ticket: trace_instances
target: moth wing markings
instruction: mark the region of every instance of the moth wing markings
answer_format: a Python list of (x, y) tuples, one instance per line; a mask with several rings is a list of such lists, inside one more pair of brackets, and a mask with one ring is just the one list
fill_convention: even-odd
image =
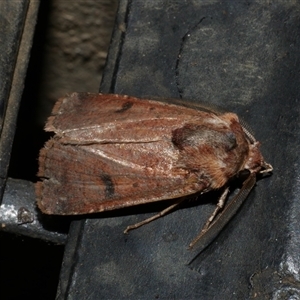
[(195, 122), (201, 125), (202, 120), (214, 119), (217, 116), (206, 111), (196, 110), (192, 108), (179, 106), (169, 103), (160, 102), (153, 100), (143, 100), (127, 96), (111, 95), (91, 94), (83, 95), (75, 93), (68, 97), (60, 99), (53, 111), (53, 115), (49, 118), (46, 127), (46, 131), (54, 131), (62, 138), (62, 142), (68, 143), (87, 144), (93, 142), (131, 142), (135, 141), (146, 142), (157, 140), (169, 134), (174, 129), (189, 123)]
[(46, 148), (41, 152), (40, 161), (40, 171), (39, 175), (45, 179), (37, 185), (38, 203), (43, 212), (54, 214), (82, 214), (90, 212), (97, 212), (157, 201), (165, 199), (171, 199), (194, 193), (204, 189), (205, 184), (201, 182), (194, 175), (186, 176), (186, 174), (177, 174), (166, 172), (157, 173), (153, 176), (146, 172), (120, 164), (105, 157), (91, 153), (88, 153), (89, 158), (87, 160), (87, 151), (80, 146), (76, 147), (62, 144), (53, 139), (46, 144)]
[(179, 156), (179, 151), (174, 146), (171, 141), (163, 140), (162, 141), (158, 141), (146, 143), (105, 144), (82, 145), (82, 149), (104, 159), (115, 162), (117, 165), (126, 167), (127, 174), (133, 172), (139, 171), (149, 175), (164, 173), (169, 175), (172, 170), (177, 164)]

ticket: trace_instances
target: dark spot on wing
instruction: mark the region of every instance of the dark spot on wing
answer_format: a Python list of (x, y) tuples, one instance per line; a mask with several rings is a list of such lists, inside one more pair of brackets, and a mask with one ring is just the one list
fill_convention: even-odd
[(235, 149), (237, 147), (237, 143), (235, 134), (232, 132), (227, 132), (225, 136), (225, 138), (224, 143), (226, 147), (225, 148), (226, 151), (229, 151)]
[(112, 180), (111, 176), (105, 173), (101, 173), (103, 174), (100, 174), (100, 177), (103, 182), (105, 186), (105, 197), (108, 198), (112, 198), (114, 196), (115, 190), (114, 184)]
[(125, 111), (130, 109), (133, 105), (133, 103), (131, 102), (125, 102), (122, 106), (122, 108), (115, 111), (117, 113), (121, 113), (125, 112)]
[(186, 147), (196, 147), (201, 145), (206, 144), (213, 134), (212, 130), (204, 126), (197, 125), (191, 124), (187, 124), (182, 127), (174, 130), (173, 129), (172, 136), (172, 141), (175, 146), (179, 149), (182, 150)]
[(172, 135), (172, 141), (175, 146), (180, 150), (182, 150), (186, 147), (194, 147), (199, 148), (205, 146), (209, 146), (213, 148), (222, 148), (227, 152), (232, 150), (237, 147), (236, 135), (232, 132), (225, 132), (211, 128), (207, 126), (190, 124), (187, 124), (182, 127), (173, 130)]

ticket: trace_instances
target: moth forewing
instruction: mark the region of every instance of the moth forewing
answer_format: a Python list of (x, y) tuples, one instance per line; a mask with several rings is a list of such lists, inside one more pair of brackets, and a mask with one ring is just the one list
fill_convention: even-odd
[[(186, 196), (197, 192), (204, 193), (216, 189), (222, 189), (228, 192), (229, 181), (244, 169), (248, 170), (251, 178), (270, 165), (266, 164), (259, 150), (259, 144), (249, 130), (241, 124), (235, 114), (212, 110), (209, 107), (175, 100), (165, 100), (161, 101), (137, 98), (123, 95), (106, 94), (74, 93), (58, 100), (46, 125), (46, 130), (55, 132), (54, 136), (40, 152), (38, 176), (42, 179), (36, 184), (37, 202), (43, 213), (65, 215), (94, 213), (169, 199), (175, 199), (173, 205), (154, 217), (127, 228), (126, 231), (140, 226), (169, 212)], [(214, 227), (226, 200), (225, 193), (206, 228), (207, 231)]]

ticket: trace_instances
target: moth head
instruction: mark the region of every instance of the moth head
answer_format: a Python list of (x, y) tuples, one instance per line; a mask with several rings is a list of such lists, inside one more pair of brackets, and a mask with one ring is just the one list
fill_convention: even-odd
[(273, 169), (273, 168), (270, 164), (266, 163), (260, 151), (259, 146), (260, 148), (260, 142), (256, 141), (249, 144), (249, 153), (246, 161), (244, 165), (244, 169), (248, 170), (252, 173), (259, 173), (257, 174), (270, 173)]

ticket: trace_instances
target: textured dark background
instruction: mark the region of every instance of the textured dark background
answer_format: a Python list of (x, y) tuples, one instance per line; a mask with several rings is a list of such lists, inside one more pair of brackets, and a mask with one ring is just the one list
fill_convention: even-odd
[[(266, 160), (274, 166), (274, 175), (259, 182), (240, 211), (210, 247), (196, 259), (192, 269), (185, 264), (192, 256), (186, 249), (188, 244), (198, 232), (213, 207), (211, 203), (191, 203), (161, 219), (130, 233), (126, 238), (122, 231), (127, 225), (141, 220), (168, 204), (93, 216), (88, 220), (72, 222), (60, 277), (59, 298), (89, 299), (173, 299), (296, 299), (300, 298), (299, 277), (299, 164), (298, 160), (299, 138), (299, 48), (300, 6), (298, 2), (280, 1), (223, 1), (192, 2), (174, 1), (121, 1), (108, 61), (101, 86), (101, 91), (143, 96), (173, 97), (213, 103), (237, 113), (250, 124), (261, 143)], [(34, 181), (37, 165), (36, 161), (38, 150), (45, 140), (41, 125), (56, 98), (69, 91), (98, 91), (104, 50), (97, 50), (102, 42), (102, 36), (110, 37), (109, 29), (105, 36), (99, 29), (113, 21), (101, 23), (100, 12), (104, 11), (94, 1), (78, 2), (61, 1), (62, 10), (58, 0), (42, 4), (20, 115), (9, 176)], [(10, 299), (24, 297), (52, 299), (55, 294), (63, 249), (38, 241), (1, 234), (1, 256), (6, 268), (1, 267), (1, 292), (9, 291)], [(51, 13), (61, 12), (61, 19), (57, 16), (51, 19)], [(105, 15), (113, 14), (113, 7)], [(75, 11), (83, 15), (74, 17)]]
[[(117, 42), (111, 46), (107, 68), (101, 88), (102, 92), (111, 92), (141, 96), (173, 97), (208, 102), (222, 106), (237, 113), (249, 123), (254, 130), (256, 138), (262, 142), (262, 151), (267, 159), (274, 167), (274, 174), (270, 177), (259, 181), (244, 206), (213, 243), (197, 258), (191, 270), (186, 264), (193, 255), (185, 248), (198, 232), (213, 207), (211, 203), (180, 209), (163, 218), (130, 233), (128, 237), (124, 237), (122, 230), (128, 225), (147, 218), (151, 214), (132, 214), (137, 211), (126, 211), (125, 217), (101, 216), (72, 224), (70, 237), (64, 257), (66, 267), (61, 274), (60, 296), (68, 295), (77, 299), (89, 297), (93, 298), (188, 299), (242, 299), (254, 297), (261, 299), (299, 297), (299, 206), (298, 196), (299, 185), (298, 156), (299, 140), (299, 45), (300, 5), (295, 2), (278, 1), (274, 3), (267, 1), (182, 2), (178, 1), (128, 1), (128, 6), (124, 1), (120, 9), (118, 22), (114, 37)], [(148, 210), (156, 211), (160, 208), (154, 206)]]
[[(98, 91), (101, 79), (114, 22), (117, 5), (117, 1), (111, 0), (89, 1), (70, 1), (50, 0), (48, 1), (41, 1), (30, 60), (25, 83), (25, 87), (21, 103), (9, 171), (9, 177), (24, 179), (35, 182), (36, 178), (38, 152), (48, 137), (42, 130), (46, 119), (50, 113), (53, 105), (57, 98), (69, 92), (76, 91)], [(51, 299), (55, 298), (64, 247), (24, 236), (21, 237), (10, 233), (0, 232), (0, 299)], [(8, 16), (8, 12), (3, 9), (1, 22), (5, 19), (16, 23), (15, 26), (20, 26), (21, 19), (17, 20)], [(2, 52), (5, 46), (10, 46), (5, 42), (13, 37), (8, 35), (1, 45)], [(12, 16), (17, 16), (17, 11), (11, 11)], [(6, 4), (2, 2), (1, 8), (5, 8)], [(15, 4), (16, 8), (23, 6)], [(12, 63), (9, 68), (14, 68)], [(4, 76), (9, 81), (9, 76)], [(7, 7), (13, 7), (10, 3)], [(26, 6), (26, 1), (22, 2)], [(15, 48), (19, 44), (14, 44)]]

